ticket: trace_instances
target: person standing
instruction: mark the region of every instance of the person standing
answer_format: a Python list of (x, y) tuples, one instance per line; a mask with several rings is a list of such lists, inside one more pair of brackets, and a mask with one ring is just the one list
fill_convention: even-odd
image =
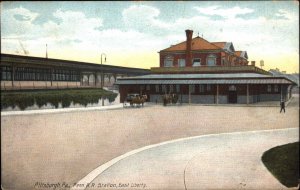
[(280, 105), (281, 109), (280, 110), (280, 114), (282, 111), (283, 110), (285, 114), (285, 104), (284, 100), (281, 100)]

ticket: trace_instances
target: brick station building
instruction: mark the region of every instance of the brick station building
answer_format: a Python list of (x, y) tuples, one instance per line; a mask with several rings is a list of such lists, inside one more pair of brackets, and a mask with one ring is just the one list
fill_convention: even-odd
[(129, 93), (147, 94), (149, 102), (162, 102), (162, 94), (179, 94), (179, 101), (186, 103), (219, 104), (235, 103), (246, 104), (264, 101), (280, 101), (281, 99), (288, 100), (291, 96), (291, 88), (296, 84), (285, 77), (275, 77), (270, 73), (255, 66), (255, 61), (249, 65), (248, 56), (246, 51), (236, 51), (231, 42), (210, 42), (198, 36), (193, 38), (193, 30), (186, 30), (186, 41), (174, 45), (159, 52), (160, 60), (160, 67), (151, 68), (151, 74), (133, 77), (128, 77), (117, 79), (116, 84), (119, 85), (120, 97), (120, 101), (123, 102)]

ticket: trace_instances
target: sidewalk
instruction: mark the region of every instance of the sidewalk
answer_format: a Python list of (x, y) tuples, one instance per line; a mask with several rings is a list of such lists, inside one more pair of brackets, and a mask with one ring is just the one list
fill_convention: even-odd
[(123, 108), (123, 104), (116, 104), (114, 105), (93, 107), (89, 107), (71, 108), (67, 108), (49, 109), (34, 110), (18, 111), (11, 111), (1, 112), (1, 116), (18, 115), (22, 115), (39, 114), (58, 113), (72, 112), (87, 111), (107, 110), (111, 110)]
[[(173, 104), (169, 104), (165, 107), (172, 106), (215, 106), (232, 107), (280, 107), (279, 101), (267, 101), (265, 102), (260, 102), (248, 104), (236, 104), (238, 103), (232, 104), (198, 104), (194, 103), (188, 104), (190, 103), (185, 103), (179, 104), (181, 103)], [(146, 104), (150, 105), (164, 105), (161, 103), (156, 103), (158, 104), (151, 102)], [(294, 97), (293, 97), (286, 102), (286, 107), (291, 102)]]

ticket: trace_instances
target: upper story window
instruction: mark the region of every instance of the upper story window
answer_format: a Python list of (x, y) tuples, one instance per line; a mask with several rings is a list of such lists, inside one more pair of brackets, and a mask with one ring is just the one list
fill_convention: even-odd
[(200, 58), (197, 58), (193, 59), (193, 66), (201, 66), (201, 59)]
[(216, 56), (212, 54), (211, 54), (207, 56), (207, 65), (210, 66), (215, 66), (216, 64)]
[(178, 66), (181, 67), (185, 67), (186, 66), (185, 61), (185, 59), (178, 59)]
[(164, 60), (164, 67), (173, 67), (173, 57), (171, 56), (166, 56)]
[(1, 80), (11, 80), (12, 76), (12, 68), (8, 66), (4, 66), (2, 67), (1, 68)]

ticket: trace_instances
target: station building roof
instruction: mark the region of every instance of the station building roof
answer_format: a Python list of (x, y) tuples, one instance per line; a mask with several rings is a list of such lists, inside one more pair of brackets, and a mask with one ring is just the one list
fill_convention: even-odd
[(289, 81), (284, 79), (240, 79), (236, 80), (230, 79), (215, 79), (211, 80), (119, 80), (115, 83), (116, 85), (135, 84), (291, 84), (293, 83)]
[(132, 77), (118, 78), (115, 84), (119, 85), (128, 84), (293, 84), (294, 82), (284, 77), (275, 77), (267, 75), (260, 74), (254, 73), (228, 73), (224, 74), (154, 74)]
[(218, 74), (152, 74), (139, 76), (131, 77), (126, 77), (121, 79), (183, 79), (202, 78), (202, 79), (206, 78), (210, 79), (215, 78), (248, 78), (267, 77), (271, 77), (273, 76), (254, 73), (222, 73)]

